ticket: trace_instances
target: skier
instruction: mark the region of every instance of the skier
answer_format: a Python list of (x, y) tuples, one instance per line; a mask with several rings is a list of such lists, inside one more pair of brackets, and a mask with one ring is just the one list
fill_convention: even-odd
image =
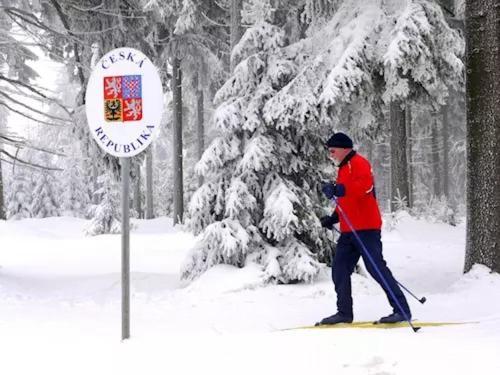
[[(327, 182), (323, 184), (322, 191), (329, 200), (336, 198), (340, 208), (336, 208), (332, 215), (321, 218), (321, 223), (324, 228), (332, 229), (334, 224), (340, 222), (340, 235), (332, 262), (332, 276), (337, 296), (337, 313), (321, 320), (319, 324), (353, 323), (353, 304), (351, 292), (351, 275), (361, 255), (369, 273), (383, 289), (393, 310), (392, 314), (381, 318), (377, 323), (397, 323), (411, 318), (411, 314), (407, 301), (387, 265), (382, 254), (381, 229), (382, 221), (375, 193), (374, 181), (370, 163), (353, 149), (353, 142), (347, 135), (338, 132), (328, 139), (327, 144), (331, 158), (337, 165), (339, 169), (336, 183)], [(360, 244), (354, 236), (350, 225), (358, 234), (374, 262), (368, 259)], [(394, 301), (385, 285), (390, 287), (398, 301)], [(379, 270), (374, 269), (374, 264)], [(385, 284), (380, 275), (385, 279)]]

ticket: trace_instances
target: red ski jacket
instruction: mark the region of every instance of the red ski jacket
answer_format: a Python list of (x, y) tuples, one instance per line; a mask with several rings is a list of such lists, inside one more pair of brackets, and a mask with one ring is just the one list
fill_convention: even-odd
[(340, 164), (336, 184), (344, 184), (345, 191), (345, 195), (338, 198), (338, 203), (343, 211), (336, 209), (340, 223), (340, 229), (341, 233), (352, 232), (344, 217), (343, 212), (347, 217), (355, 230), (380, 230), (382, 223), (380, 212), (375, 194), (374, 181), (371, 165), (365, 158), (352, 150)]

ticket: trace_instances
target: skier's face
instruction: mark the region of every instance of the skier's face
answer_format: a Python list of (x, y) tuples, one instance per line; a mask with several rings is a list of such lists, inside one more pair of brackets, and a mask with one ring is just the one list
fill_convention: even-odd
[(342, 161), (345, 156), (345, 151), (346, 149), (334, 147), (330, 147), (332, 148), (329, 148), (329, 153), (330, 159), (331, 159), (338, 164), (339, 163)]

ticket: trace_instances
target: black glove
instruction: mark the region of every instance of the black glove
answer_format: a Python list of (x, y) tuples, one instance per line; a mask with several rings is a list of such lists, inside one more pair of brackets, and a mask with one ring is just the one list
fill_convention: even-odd
[(332, 215), (326, 216), (321, 217), (320, 220), (322, 227), (329, 229), (332, 229), (334, 224), (338, 223), (339, 221), (338, 213), (336, 212), (335, 211)]
[(322, 184), (322, 191), (324, 194), (328, 199), (332, 199), (334, 196), (341, 197), (345, 195), (345, 188), (343, 184), (335, 184), (328, 182)]

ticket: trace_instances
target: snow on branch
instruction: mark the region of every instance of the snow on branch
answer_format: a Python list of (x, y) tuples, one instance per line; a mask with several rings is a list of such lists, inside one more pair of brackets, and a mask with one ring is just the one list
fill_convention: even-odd
[(281, 277), (283, 282), (298, 281), (312, 282), (318, 274), (320, 269), (320, 265), (316, 258), (307, 247), (305, 244), (292, 237), (285, 241), (281, 247), (281, 253), (284, 254), (280, 261), (282, 268), (283, 275)]
[(284, 31), (277, 27), (266, 22), (261, 22), (246, 30), (239, 42), (234, 48), (231, 54), (231, 61), (238, 61), (246, 57), (257, 53), (260, 51), (269, 51), (276, 50), (284, 45), (286, 40)]
[(226, 204), (225, 215), (231, 219), (237, 219), (241, 222), (246, 222), (246, 224), (250, 224), (250, 219), (249, 215), (242, 219), (242, 213), (251, 213), (256, 207), (257, 202), (255, 197), (250, 192), (247, 185), (239, 178), (236, 178), (232, 180), (226, 194)]
[(258, 78), (262, 73), (266, 65), (264, 60), (262, 54), (254, 54), (240, 62), (236, 67), (233, 75), (218, 91), (214, 98), (214, 103), (218, 104), (235, 96), (243, 96), (247, 93), (255, 89), (255, 83), (259, 80)]
[(391, 33), (392, 38), (383, 59), (387, 88), (383, 98), (387, 102), (393, 100), (402, 100), (410, 94), (410, 85), (416, 83), (421, 85), (429, 95), (442, 104), (448, 93), (448, 87), (453, 87), (457, 89), (463, 84), (463, 75), (464, 67), (461, 58), (464, 53), (464, 42), (457, 32), (449, 27), (439, 6), (429, 1), (411, 1), (399, 17)]
[(220, 131), (224, 133), (231, 133), (241, 128), (243, 120), (242, 115), (243, 110), (242, 105), (242, 98), (236, 98), (222, 103), (215, 111), (214, 116), (214, 124), (216, 128)]
[(322, 106), (327, 108), (334, 106), (339, 102), (350, 102), (354, 96), (362, 95), (365, 87), (371, 84), (370, 68), (372, 56), (371, 51), (370, 38), (369, 34), (359, 35), (351, 36), (344, 40), (340, 37), (331, 44), (340, 43), (344, 45), (343, 51), (327, 76), (322, 88), (319, 97), (319, 101)]
[(273, 153), (274, 149), (273, 141), (265, 136), (257, 134), (250, 139), (246, 145), (243, 156), (238, 165), (237, 169), (239, 173), (244, 173), (250, 171), (257, 171), (268, 170), (271, 166), (276, 164), (276, 158)]
[(288, 237), (293, 235), (299, 224), (299, 220), (295, 213), (294, 205), (299, 203), (298, 197), (285, 185), (284, 181), (279, 178), (272, 180), (268, 180), (268, 184), (272, 186), (265, 199), (264, 214), (259, 226), (268, 237), (280, 241)]
[(237, 220), (227, 219), (210, 224), (203, 232), (188, 258), (182, 268), (182, 278), (192, 280), (209, 268), (215, 265), (223, 263), (228, 264), (237, 264), (242, 265), (245, 256), (249, 248), (250, 236)]
[(235, 136), (227, 139), (218, 136), (205, 151), (195, 168), (196, 173), (202, 176), (207, 176), (212, 172), (216, 171), (224, 166), (226, 162), (233, 160), (240, 154), (239, 146), (240, 142)]

